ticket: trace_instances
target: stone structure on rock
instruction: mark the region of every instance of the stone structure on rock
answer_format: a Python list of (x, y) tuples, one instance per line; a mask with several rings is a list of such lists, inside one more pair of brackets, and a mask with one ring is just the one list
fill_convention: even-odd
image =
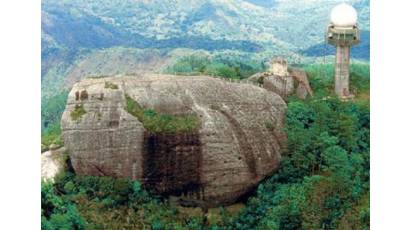
[[(69, 151), (72, 165), (77, 174), (84, 175), (123, 177), (137, 180), (161, 193), (179, 197), (197, 204), (204, 204), (210, 207), (235, 202), (254, 188), (259, 182), (278, 168), (286, 137), (283, 132), (286, 104), (280, 96), (265, 89), (251, 84), (233, 83), (206, 76), (179, 76), (150, 74), (143, 76), (129, 76), (118, 78), (85, 79), (75, 84), (69, 95), (66, 108), (63, 114), (61, 124), (64, 142)], [(146, 113), (155, 113), (170, 117), (195, 115), (200, 123), (195, 129), (176, 133), (158, 133), (148, 129), (147, 123), (128, 112), (129, 100), (134, 101), (143, 108)]]
[(272, 74), (277, 76), (281, 76), (286, 77), (284, 76), (289, 76), (288, 69), (288, 65), (286, 60), (282, 58), (277, 58), (279, 59), (274, 59), (272, 60), (268, 69), (268, 72), (272, 73)]
[(305, 99), (309, 95), (313, 95), (306, 72), (300, 69), (289, 67), (286, 60), (279, 58), (271, 61), (267, 71), (265, 72), (255, 74), (251, 76), (248, 80), (260, 83), (262, 87), (279, 95), (285, 99), (289, 96), (294, 94), (301, 99)]

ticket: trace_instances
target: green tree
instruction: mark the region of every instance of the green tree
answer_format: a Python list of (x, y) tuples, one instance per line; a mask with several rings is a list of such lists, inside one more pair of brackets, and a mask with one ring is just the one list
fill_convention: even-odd
[(56, 195), (54, 188), (51, 183), (42, 183), (41, 190), (41, 196), (42, 214), (41, 218), (42, 222), (42, 229), (68, 229), (66, 230), (75, 229), (85, 229), (85, 222), (77, 210), (75, 206), (67, 200), (60, 196)]

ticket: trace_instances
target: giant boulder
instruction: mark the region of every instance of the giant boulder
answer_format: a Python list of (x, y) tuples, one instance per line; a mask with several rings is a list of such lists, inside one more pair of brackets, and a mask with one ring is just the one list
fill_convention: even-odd
[[(210, 206), (234, 202), (253, 189), (259, 182), (278, 168), (286, 137), (283, 132), (286, 105), (280, 96), (265, 89), (249, 84), (227, 82), (220, 79), (203, 76), (179, 76), (150, 74), (143, 76), (131, 76), (96, 79), (85, 79), (75, 84), (69, 95), (66, 107), (62, 117), (61, 125), (64, 142), (69, 151), (72, 165), (78, 175), (87, 175), (121, 177), (138, 180), (161, 193), (183, 197), (188, 200), (200, 202)], [(163, 133), (153, 132), (145, 127), (143, 121), (126, 110), (129, 97), (144, 109), (171, 116), (182, 116), (195, 113), (199, 121), (197, 128), (187, 132)]]

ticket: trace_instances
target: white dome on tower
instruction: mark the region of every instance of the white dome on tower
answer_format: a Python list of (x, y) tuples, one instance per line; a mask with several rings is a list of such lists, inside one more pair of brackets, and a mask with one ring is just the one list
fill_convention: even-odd
[(356, 25), (357, 21), (357, 12), (352, 6), (345, 3), (343, 3), (336, 6), (332, 9), (330, 19), (332, 24), (336, 26), (347, 27)]

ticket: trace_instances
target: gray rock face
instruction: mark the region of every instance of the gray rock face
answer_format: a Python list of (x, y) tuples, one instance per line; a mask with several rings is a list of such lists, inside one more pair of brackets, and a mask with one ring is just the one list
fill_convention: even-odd
[[(185, 198), (204, 203), (210, 206), (233, 202), (250, 190), (261, 180), (278, 168), (282, 150), (286, 137), (282, 131), (284, 122), (286, 105), (280, 96), (265, 89), (249, 84), (231, 83), (214, 78), (202, 76), (145, 75), (147, 76), (130, 76), (118, 78), (86, 79), (74, 85), (69, 95), (66, 108), (63, 114), (61, 124), (65, 146), (68, 148), (73, 166), (78, 175), (103, 175), (117, 177), (125, 177), (138, 180), (162, 193), (180, 195)], [(150, 133), (138, 119), (126, 111), (126, 101), (125, 94), (129, 96), (145, 109), (155, 109), (158, 113), (174, 115), (196, 114), (201, 122), (197, 130), (187, 133)], [(108, 87), (106, 82), (117, 87)], [(81, 113), (77, 113), (80, 108), (84, 109)]]

